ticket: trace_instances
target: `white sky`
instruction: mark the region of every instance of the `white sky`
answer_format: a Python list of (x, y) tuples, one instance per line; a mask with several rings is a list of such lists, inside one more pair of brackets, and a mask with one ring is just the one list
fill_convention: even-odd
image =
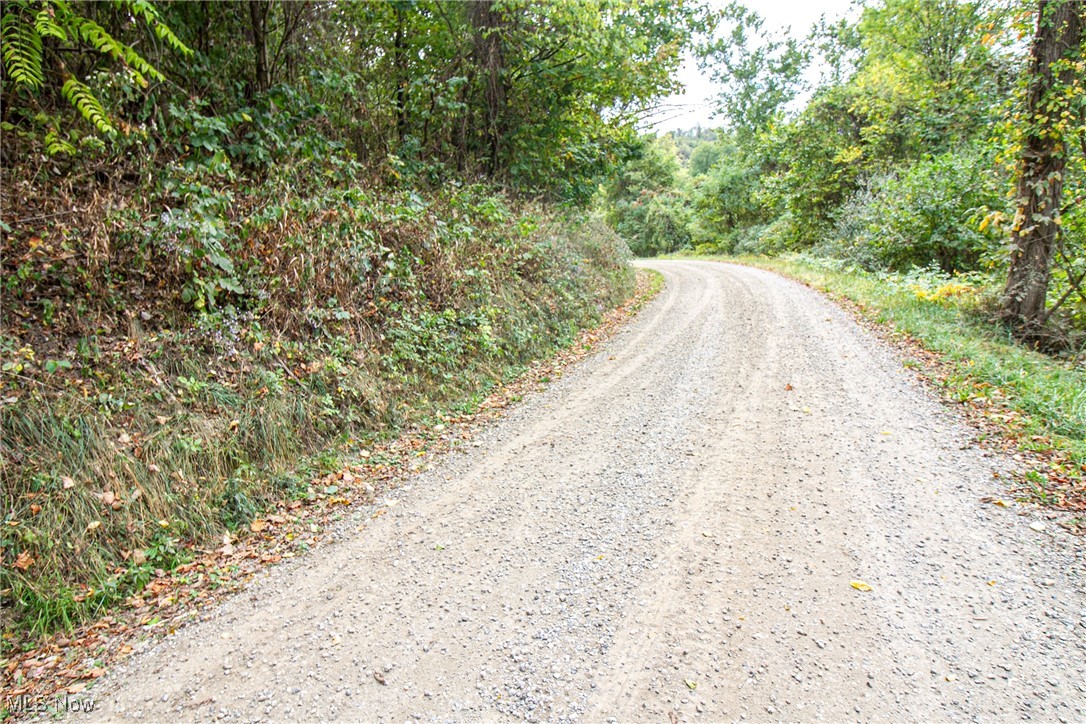
[[(700, 124), (703, 128), (721, 125), (720, 119), (712, 119), (713, 109), (719, 90), (709, 77), (700, 70), (696, 61), (692, 57), (688, 57), (679, 71), (679, 78), (687, 89), (684, 93), (666, 98), (663, 103), (666, 109), (654, 115), (654, 122), (645, 125), (658, 132), (680, 129), (688, 129)], [(806, 36), (812, 25), (824, 14), (829, 21), (855, 13), (853, 0), (746, 0), (745, 4), (765, 19), (764, 30), (773, 32), (790, 28), (793, 37), (801, 38)], [(711, 5), (719, 10), (727, 4), (727, 0), (712, 0)], [(812, 80), (817, 80), (818, 72), (814, 70)]]

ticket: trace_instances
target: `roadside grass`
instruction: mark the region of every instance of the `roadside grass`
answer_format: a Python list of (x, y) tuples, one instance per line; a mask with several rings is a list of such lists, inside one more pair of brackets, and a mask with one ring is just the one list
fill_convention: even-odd
[[(11, 275), (0, 327), (0, 592), (4, 631), (0, 649), (99, 617), (231, 532), (246, 530), (253, 520), (278, 503), (309, 496), (309, 482), (402, 430), (481, 399), (494, 384), (566, 346), (629, 296), (635, 282), (624, 243), (595, 219), (570, 217), (469, 189), (430, 199), (424, 213), (417, 196), (394, 196), (382, 214), (351, 228), (368, 242), (348, 249), (339, 237), (316, 244), (319, 227), (305, 227), (314, 269), (310, 281), (288, 281), (267, 271), (278, 263), (268, 256), (261, 267), (268, 294), (256, 313), (194, 313), (178, 306), (178, 296), (133, 299), (122, 286), (108, 301), (122, 311), (109, 320), (86, 323), (84, 314), (40, 319)], [(77, 309), (94, 301), (68, 291), (63, 308)], [(138, 264), (119, 256), (118, 272), (135, 274)], [(36, 251), (11, 245), (11, 263)]]
[(949, 278), (922, 272), (907, 274), (867, 273), (827, 260), (804, 255), (775, 256), (704, 257), (752, 266), (780, 273), (809, 285), (853, 306), (862, 316), (887, 330), (908, 349), (905, 364), (918, 370), (947, 400), (964, 405), (984, 429), (982, 437), (995, 433), (1019, 452), (1027, 468), (1020, 480), (1023, 493), (1043, 503), (1073, 511), (1086, 511), (1086, 365), (1082, 359), (1057, 359), (1017, 345), (1005, 330), (991, 321), (989, 312), (999, 292), (989, 281), (978, 277)]
[[(210, 546), (145, 551), (150, 558), (182, 553), (186, 560), (170, 570), (154, 571), (154, 577), (120, 605), (103, 609), (101, 615), (45, 637), (23, 630), (22, 635), (5, 641), (7, 649), (0, 661), (1, 679), (13, 698), (24, 696), (37, 700), (78, 693), (94, 685), (97, 678), (149, 639), (167, 635), (224, 597), (238, 591), (261, 569), (295, 557), (335, 539), (343, 529), (336, 526), (350, 520), (350, 529), (378, 518), (394, 504), (393, 491), (412, 473), (426, 469), (442, 454), (469, 444), (481, 429), (501, 418), (512, 405), (563, 375), (569, 366), (591, 354), (661, 289), (663, 278), (656, 271), (639, 269), (634, 294), (604, 315), (600, 324), (581, 330), (562, 347), (532, 361), (507, 367), (499, 378), (487, 379), (473, 391), (421, 417), (414, 424), (368, 442), (365, 449), (352, 451), (326, 450), (302, 460), (292, 471), (298, 482), (296, 497), (277, 500), (257, 512), (249, 525), (225, 534)], [(0, 720), (10, 715), (0, 701)]]

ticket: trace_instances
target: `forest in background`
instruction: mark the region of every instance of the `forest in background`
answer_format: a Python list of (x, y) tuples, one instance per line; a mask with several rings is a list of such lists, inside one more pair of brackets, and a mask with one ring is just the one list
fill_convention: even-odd
[[(637, 145), (635, 123), (676, 86), (673, 72), (696, 33), (712, 20), (706, 8), (670, 1), (603, 0), (430, 2), (411, 0), (352, 2), (285, 1), (12, 0), (2, 5), (2, 177), (0, 347), (0, 475), (4, 519), (0, 534), (4, 646), (76, 624), (120, 604), (224, 535), (240, 535), (270, 506), (327, 497), (310, 482), (412, 425), (435, 426), (478, 403), (492, 385), (571, 341), (632, 293), (627, 246), (588, 208), (603, 179)], [(304, 551), (307, 535), (291, 544)]]
[[(698, 43), (702, 66), (724, 88), (718, 104), (720, 128), (641, 136), (636, 156), (623, 165), (606, 189), (602, 204), (608, 219), (640, 256), (689, 250), (701, 253), (750, 254), (803, 253), (816, 264), (877, 274), (897, 274), (932, 295), (952, 297), (1008, 326), (1019, 338), (1050, 351), (1079, 351), (1086, 328), (1086, 83), (1082, 4), (1057, 0), (1034, 2), (971, 0), (880, 0), (867, 3), (851, 20), (824, 19), (804, 36), (769, 32), (756, 12), (734, 2), (725, 9), (717, 34)], [(819, 69), (820, 79), (810, 86), (808, 68)]]

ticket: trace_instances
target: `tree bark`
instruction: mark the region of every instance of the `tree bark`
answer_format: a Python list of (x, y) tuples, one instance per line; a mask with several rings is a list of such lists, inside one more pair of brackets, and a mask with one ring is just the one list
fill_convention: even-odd
[(270, 7), (270, 0), (249, 0), (249, 6), (253, 45), (255, 58), (255, 68), (254, 87), (257, 92), (265, 92), (270, 86), (270, 79), (267, 42), (267, 19)]
[(472, 0), (468, 4), (469, 18), (474, 31), (474, 56), (485, 84), (484, 95), (486, 110), (486, 139), (489, 175), (496, 175), (500, 166), (501, 144), (503, 133), (503, 114), (506, 96), (503, 74), (504, 66), (502, 43), (502, 30), (503, 20), (502, 11), (495, 8), (494, 0)]
[(1054, 127), (1055, 119), (1045, 122), (1047, 107), (1055, 90), (1073, 81), (1073, 69), (1063, 69), (1055, 74), (1051, 65), (1082, 44), (1084, 5), (1076, 0), (1040, 0), (1038, 4), (1037, 29), (1032, 45), (1026, 110), (1029, 127), (1024, 139), (1018, 166), (1017, 209), (1011, 240), (1013, 248), (1007, 282), (1002, 302), (1002, 316), (1020, 338), (1027, 341), (1039, 341), (1042, 336), (1052, 259), (1058, 241), (1060, 212), (1066, 151), (1064, 140)]
[(395, 82), (394, 105), (396, 112), (397, 135), (398, 141), (402, 144), (407, 134), (407, 82), (405, 38), (405, 23), (402, 8), (398, 3), (395, 7), (396, 25), (393, 50), (393, 61), (395, 69)]

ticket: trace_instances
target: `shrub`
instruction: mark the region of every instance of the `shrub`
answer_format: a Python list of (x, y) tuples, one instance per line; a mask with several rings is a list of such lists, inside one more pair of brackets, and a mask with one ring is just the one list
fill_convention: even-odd
[(821, 250), (846, 258), (868, 269), (883, 268), (897, 270), (934, 265), (948, 273), (977, 269), (985, 257), (997, 249), (999, 239), (994, 229), (988, 228), (981, 222), (990, 210), (1002, 208), (1005, 202), (1001, 191), (1005, 186), (987, 154), (973, 149), (928, 157), (911, 165), (870, 178), (838, 211), (833, 231)]

